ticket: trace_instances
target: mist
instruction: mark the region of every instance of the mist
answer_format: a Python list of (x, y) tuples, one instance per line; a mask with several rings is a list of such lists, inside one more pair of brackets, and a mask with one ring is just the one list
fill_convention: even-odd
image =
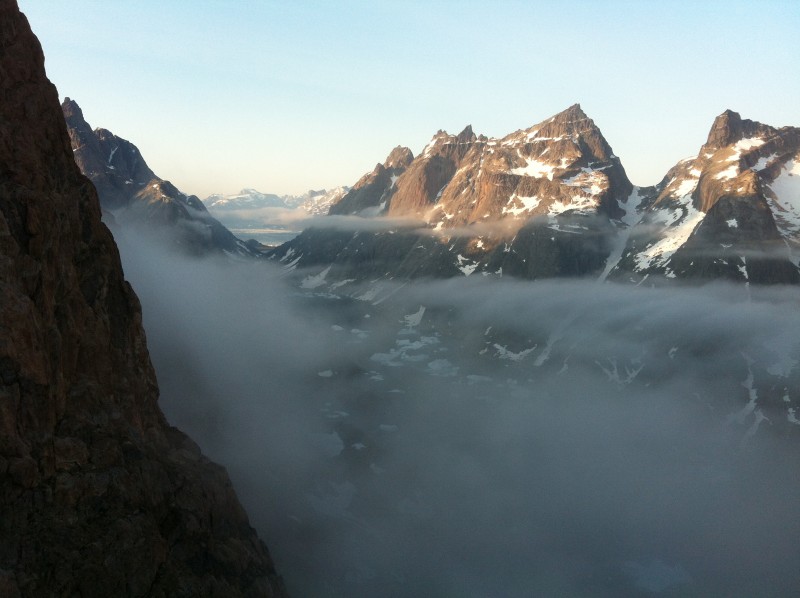
[(362, 231), (377, 232), (402, 228), (411, 228), (424, 226), (424, 221), (412, 218), (394, 217), (368, 218), (363, 216), (347, 215), (311, 215), (300, 209), (294, 209), (271, 207), (265, 208), (214, 210), (213, 214), (222, 221), (243, 221), (256, 222), (265, 225), (275, 225), (290, 226), (296, 229), (303, 229), (311, 227), (355, 232)]
[(800, 397), (800, 296), (796, 289), (723, 286), (647, 289), (585, 281), (508, 281), (477, 277), (368, 287), (347, 297), (299, 291), (294, 279), (273, 265), (189, 259), (168, 252), (154, 239), (117, 230), (125, 274), (141, 299), (148, 342), (161, 390), (161, 405), (170, 422), (189, 433), (209, 456), (227, 467), (242, 501), (294, 596), (787, 596), (800, 591), (800, 481), (797, 476), (798, 424), (793, 409)]

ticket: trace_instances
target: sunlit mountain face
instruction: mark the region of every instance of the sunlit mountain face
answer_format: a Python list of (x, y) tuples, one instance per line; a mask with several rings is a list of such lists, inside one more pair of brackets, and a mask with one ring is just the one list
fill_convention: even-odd
[(440, 130), (416, 158), (407, 148), (395, 148), (384, 162), (362, 177), (330, 210), (329, 222), (317, 221), (300, 235), (267, 254), (287, 268), (316, 268), (320, 287), (370, 281), (477, 275), (531, 279), (593, 277), (602, 280), (651, 285), (719, 280), (759, 284), (795, 284), (799, 283), (797, 159), (800, 154), (800, 128), (776, 128), (746, 119), (729, 110), (716, 118), (698, 155), (678, 162), (655, 187), (632, 186), (622, 165), (597, 126), (576, 104), (540, 123), (497, 139), (475, 134), (469, 126), (456, 136)]

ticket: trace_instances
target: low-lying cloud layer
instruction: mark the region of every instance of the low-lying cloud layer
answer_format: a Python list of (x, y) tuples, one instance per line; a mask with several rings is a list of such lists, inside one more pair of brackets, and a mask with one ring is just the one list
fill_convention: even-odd
[(298, 292), (273, 266), (182, 259), (128, 234), (117, 233), (126, 274), (142, 300), (146, 329), (168, 419), (191, 434), (210, 456), (227, 466), (252, 521), (267, 542), (294, 596), (637, 596), (664, 595), (787, 596), (800, 590), (800, 485), (791, 407), (797, 399), (800, 323), (796, 289), (774, 289), (749, 299), (740, 287), (651, 290), (590, 282), (509, 282), (476, 278), (409, 284), (379, 304)]
[(385, 217), (379, 218), (370, 218), (348, 215), (310, 215), (302, 210), (270, 207), (264, 208), (215, 211), (214, 215), (223, 220), (230, 221), (234, 220), (256, 222), (266, 225), (276, 225), (289, 226), (297, 230), (313, 227), (345, 231), (365, 231), (376, 232), (401, 228), (411, 228), (424, 226), (424, 222), (418, 219)]

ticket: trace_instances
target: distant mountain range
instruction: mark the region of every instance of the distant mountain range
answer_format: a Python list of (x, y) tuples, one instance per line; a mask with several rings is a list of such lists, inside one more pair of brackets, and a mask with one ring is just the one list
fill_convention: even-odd
[(331, 190), (310, 190), (301, 195), (279, 195), (260, 192), (254, 189), (246, 188), (235, 194), (228, 195), (216, 194), (209, 196), (203, 200), (209, 211), (221, 222), (239, 237), (249, 239), (253, 239), (266, 246), (274, 247), (290, 240), (301, 232), (304, 220), (310, 217), (326, 215), (332, 205), (340, 200), (348, 191), (349, 187), (338, 187)]
[(239, 193), (230, 195), (214, 194), (207, 197), (202, 201), (209, 210), (215, 211), (230, 210), (255, 210), (265, 208), (276, 208), (299, 209), (311, 215), (327, 214), (331, 206), (339, 201), (349, 191), (349, 187), (343, 186), (328, 190), (310, 190), (301, 195), (279, 195), (260, 192), (254, 189), (244, 188)]
[[(349, 281), (470, 275), (511, 276), (530, 279), (585, 276), (647, 284), (676, 279), (721, 279), (758, 283), (799, 283), (800, 275), (800, 128), (775, 128), (742, 118), (730, 110), (718, 116), (697, 156), (679, 162), (653, 187), (635, 187), (629, 180), (621, 163), (596, 125), (577, 104), (541, 123), (498, 139), (475, 134), (469, 126), (456, 136), (440, 130), (417, 158), (408, 148), (398, 147), (331, 206), (330, 215), (358, 216), (373, 223), (370, 231), (315, 226), (268, 254), (290, 268), (315, 268), (332, 284)], [(374, 231), (382, 221), (384, 230)]]

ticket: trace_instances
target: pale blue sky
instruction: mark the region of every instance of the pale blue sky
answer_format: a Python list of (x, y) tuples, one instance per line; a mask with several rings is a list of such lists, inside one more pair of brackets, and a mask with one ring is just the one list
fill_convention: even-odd
[(153, 170), (183, 190), (203, 197), (214, 192), (232, 193), (243, 187), (283, 194), (353, 183), (399, 143), (418, 153), (438, 128), (457, 133), (467, 124), (489, 136), (500, 136), (536, 123), (578, 101), (599, 126), (635, 184), (655, 184), (678, 159), (697, 153), (716, 115), (729, 108), (767, 124), (800, 126), (800, 3), (796, 1), (592, 1), (548, 2), (448, 0), (373, 2), (150, 0), (17, 0), (43, 45), (48, 75), (62, 94), (77, 100), (92, 127), (105, 127), (137, 144)]

